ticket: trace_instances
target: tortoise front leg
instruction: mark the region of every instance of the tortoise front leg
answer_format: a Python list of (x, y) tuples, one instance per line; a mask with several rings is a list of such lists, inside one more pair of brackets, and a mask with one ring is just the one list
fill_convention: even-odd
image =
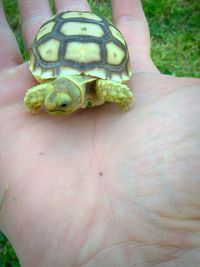
[(111, 102), (115, 103), (121, 108), (124, 110), (127, 110), (131, 108), (134, 101), (134, 97), (132, 92), (128, 87), (127, 85), (112, 81), (108, 80), (104, 80), (98, 79), (100, 80), (97, 80), (95, 88), (96, 92), (98, 98), (107, 102)]
[(40, 84), (29, 89), (28, 90), (26, 93), (24, 100), (24, 105), (25, 103), (26, 108), (34, 114), (38, 113), (38, 112), (40, 108), (44, 103), (46, 97), (53, 89), (53, 85), (52, 87), (51, 83), (43, 83), (45, 84)]

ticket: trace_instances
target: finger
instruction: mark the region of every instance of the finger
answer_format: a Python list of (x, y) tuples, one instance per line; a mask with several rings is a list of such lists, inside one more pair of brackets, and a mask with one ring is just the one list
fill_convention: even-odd
[(140, 0), (123, 0), (125, 1), (117, 0), (113, 0), (112, 3), (114, 20), (117, 26), (124, 36), (127, 42), (129, 49), (133, 70), (135, 73), (138, 72), (148, 71), (153, 72), (159, 72), (152, 60), (150, 54), (150, 37), (148, 25)]
[(3, 8), (2, 2), (0, 0), (0, 34), (1, 38), (0, 47), (0, 70), (4, 69), (5, 68), (14, 66), (19, 64), (22, 63), (22, 58), (20, 52), (15, 36), (12, 31), (7, 22)]
[(90, 8), (88, 2), (85, 0), (65, 0), (67, 1), (60, 0), (56, 0), (55, 3), (55, 7), (56, 13), (58, 13), (62, 11), (86, 11), (90, 10)]
[(48, 0), (18, 0), (19, 6), (22, 22), (22, 31), (26, 45), (29, 49), (30, 44), (38, 30), (43, 23), (50, 18), (51, 14), (50, 8)]

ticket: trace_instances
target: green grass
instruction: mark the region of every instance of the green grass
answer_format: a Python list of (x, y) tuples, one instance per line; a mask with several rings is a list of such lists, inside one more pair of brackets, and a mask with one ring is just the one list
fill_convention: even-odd
[[(152, 45), (151, 51), (153, 60), (162, 73), (178, 76), (200, 77), (200, 30), (199, 21), (200, 13), (199, 0), (143, 0), (144, 9), (149, 23), (151, 35)], [(19, 13), (17, 7), (16, 0), (3, 0), (4, 5), (8, 21), (15, 34), (25, 61), (28, 59), (28, 53), (26, 52), (20, 30)], [(19, 265), (17, 258), (8, 241), (1, 233), (0, 236), (0, 267), (18, 267)], [(90, 0), (93, 11), (106, 17), (111, 20), (112, 18), (109, 0)], [(54, 0), (50, 0), (52, 4)]]
[(198, 0), (193, 1), (189, 0), (180, 0), (150, 1), (146, 0), (144, 6), (145, 12), (147, 15), (150, 27), (152, 43), (152, 57), (157, 66), (163, 73), (178, 76), (183, 76), (200, 77), (200, 34), (199, 36), (200, 28), (199, 20), (200, 14), (200, 8)]
[(0, 267), (20, 267), (19, 262), (15, 253), (9, 242), (6, 237), (2, 234), (0, 234)]

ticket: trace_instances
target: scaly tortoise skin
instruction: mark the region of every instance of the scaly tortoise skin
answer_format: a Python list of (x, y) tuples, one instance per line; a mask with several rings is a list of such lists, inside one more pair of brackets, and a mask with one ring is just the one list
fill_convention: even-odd
[(47, 112), (53, 115), (73, 112), (80, 108), (93, 107), (108, 102), (113, 102), (119, 105), (122, 109), (126, 110), (131, 107), (134, 99), (132, 92), (124, 82), (130, 79), (131, 73), (128, 49), (125, 41), (121, 33), (107, 20), (91, 12), (75, 11), (68, 11), (57, 14), (41, 26), (32, 43), (30, 51), (30, 59), (29, 64), (30, 70), (37, 81), (41, 84), (29, 89), (25, 96), (24, 101), (27, 108), (34, 113), (38, 112), (43, 104)]

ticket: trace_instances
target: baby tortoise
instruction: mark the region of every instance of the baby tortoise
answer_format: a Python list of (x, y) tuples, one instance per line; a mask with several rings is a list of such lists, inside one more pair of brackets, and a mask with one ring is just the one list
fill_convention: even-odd
[(33, 75), (40, 84), (29, 89), (26, 94), (24, 99), (25, 105), (32, 113), (37, 113), (43, 105), (47, 112), (53, 115), (73, 112), (80, 108), (93, 107), (108, 102), (114, 102), (124, 110), (128, 110), (131, 107), (134, 100), (133, 93), (124, 82), (130, 79), (131, 73), (129, 55), (127, 45), (120, 31), (111, 23), (104, 18), (90, 12), (67, 11), (57, 14), (41, 26), (34, 39), (31, 46), (29, 66)]

